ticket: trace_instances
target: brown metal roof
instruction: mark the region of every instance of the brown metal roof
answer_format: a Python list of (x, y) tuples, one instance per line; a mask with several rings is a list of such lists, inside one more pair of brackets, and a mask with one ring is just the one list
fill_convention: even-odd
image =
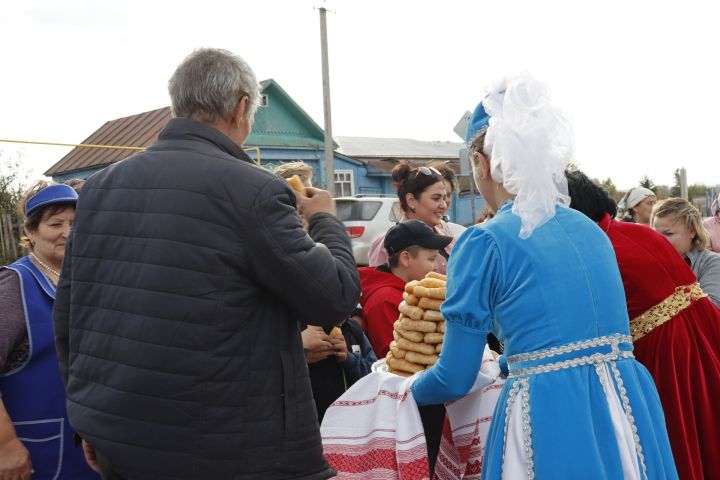
[(457, 175), (460, 171), (459, 160), (457, 159), (448, 160), (444, 158), (431, 158), (420, 160), (412, 158), (405, 158), (401, 156), (380, 159), (359, 157), (355, 156), (354, 159), (370, 164), (379, 170), (385, 173), (390, 173), (395, 166), (401, 161), (406, 162), (413, 166), (417, 166), (426, 165), (435, 161), (440, 161), (445, 162)]
[[(154, 143), (162, 129), (171, 118), (170, 106), (159, 109), (113, 120), (107, 122), (82, 142), (84, 144), (137, 147), (147, 147)], [(108, 165), (126, 158), (136, 152), (132, 150), (111, 149), (84, 147), (76, 147), (43, 174), (49, 176), (57, 175), (74, 171)]]

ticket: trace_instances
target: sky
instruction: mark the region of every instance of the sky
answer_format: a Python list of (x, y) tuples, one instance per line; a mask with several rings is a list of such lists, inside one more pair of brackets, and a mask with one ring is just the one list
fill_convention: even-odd
[[(575, 162), (593, 178), (611, 178), (621, 190), (634, 186), (646, 175), (657, 184), (672, 185), (675, 168), (686, 167), (689, 183), (720, 184), (720, 171), (714, 164), (720, 107), (719, 15), (711, 2), (688, 0), (681, 2), (652, 1), (438, 0), (306, 0), (204, 1), (4, 0), (0, 3), (0, 138), (79, 144), (106, 121), (170, 105), (166, 84), (178, 63), (196, 47), (223, 47), (244, 56), (260, 79), (273, 78), (322, 126), (323, 116), (318, 6), (327, 7), (333, 130), (334, 136), (366, 136), (460, 141), (452, 129), (465, 111), (473, 109), (488, 86), (501, 77), (527, 71), (551, 87), (553, 102), (571, 118), (576, 134)], [(70, 149), (0, 143), (2, 158), (20, 158), (33, 179), (38, 178)]]

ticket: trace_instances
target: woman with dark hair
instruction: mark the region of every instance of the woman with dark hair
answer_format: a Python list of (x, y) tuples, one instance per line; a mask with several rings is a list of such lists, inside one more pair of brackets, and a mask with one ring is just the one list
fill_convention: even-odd
[(478, 189), (486, 203), (497, 213), (493, 219), (470, 228), (459, 239), (449, 264), (446, 300), (441, 309), (446, 323), (441, 357), (434, 366), (416, 375), (411, 391), (418, 406), (446, 402), (465, 396), (478, 379), (487, 333), (492, 331), (505, 343), (506, 377), (483, 448), (482, 479), (677, 479), (658, 396), (651, 375), (633, 357), (621, 280), (611, 246), (605, 235), (586, 217), (568, 208), (567, 186), (563, 174), (572, 153), (572, 133), (562, 114), (550, 104), (547, 89), (530, 76), (517, 76), (495, 85), (470, 118), (466, 140)]
[(98, 475), (88, 467), (81, 448), (74, 446), (73, 431), (68, 422), (65, 404), (65, 392), (59, 369), (53, 334), (52, 311), (61, 264), (64, 257), (67, 238), (74, 219), (75, 206), (78, 196), (73, 187), (40, 181), (26, 193), (20, 207), (25, 234), (20, 243), (29, 254), (0, 270), (0, 479), (23, 479), (31, 478), (46, 479), (99, 479)]
[[(428, 164), (427, 166), (437, 169), (443, 177), (443, 180), (447, 194), (447, 211), (450, 212), (453, 200), (453, 194), (457, 192), (459, 197), (460, 192), (457, 178), (453, 169), (449, 166), (447, 162), (439, 161), (435, 161)], [(449, 215), (445, 215), (442, 224), (444, 229), (449, 232), (455, 237), (459, 237), (466, 229), (466, 227), (450, 221)]]
[[(393, 168), (392, 176), (403, 213), (401, 222), (409, 220), (421, 220), (441, 235), (452, 236), (443, 223), (443, 218), (447, 212), (448, 204), (448, 194), (441, 172), (433, 167), (422, 166), (414, 167), (407, 163), (400, 163)], [(384, 233), (373, 241), (369, 251), (369, 266), (373, 267), (386, 264), (388, 260), (387, 252), (384, 247)], [(455, 241), (439, 253), (436, 259), (436, 272), (444, 274), (447, 269), (447, 259)]]
[(681, 479), (714, 479), (720, 469), (720, 427), (715, 410), (720, 403), (720, 312), (702, 290), (689, 266), (666, 239), (652, 229), (636, 224), (614, 221), (616, 206), (605, 191), (580, 171), (566, 172), (571, 200), (570, 207), (580, 211), (597, 223), (611, 240), (623, 281), (636, 358), (648, 368), (656, 383), (665, 414), (668, 432), (677, 468)]

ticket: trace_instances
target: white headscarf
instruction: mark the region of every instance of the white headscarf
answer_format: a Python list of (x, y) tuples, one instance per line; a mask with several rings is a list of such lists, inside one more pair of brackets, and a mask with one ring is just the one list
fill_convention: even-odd
[(571, 158), (574, 142), (572, 128), (562, 113), (549, 103), (548, 88), (527, 73), (505, 79), (494, 86), (482, 104), (491, 118), (484, 146), (484, 153), (490, 157), (491, 175), (494, 181), (501, 183), (508, 192), (515, 195), (512, 211), (521, 218), (522, 224), (519, 236), (524, 239), (528, 238), (535, 229), (554, 217), (557, 203), (569, 207), (570, 199), (564, 172)]
[(622, 210), (627, 210), (633, 208), (641, 202), (646, 198), (651, 196), (655, 196), (655, 193), (653, 191), (643, 187), (633, 187), (618, 203), (618, 208)]

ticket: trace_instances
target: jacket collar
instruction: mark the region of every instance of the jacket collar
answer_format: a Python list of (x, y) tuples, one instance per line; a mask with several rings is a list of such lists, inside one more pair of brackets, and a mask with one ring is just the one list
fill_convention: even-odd
[(217, 129), (208, 124), (185, 118), (172, 118), (166, 125), (159, 135), (159, 140), (180, 139), (185, 139), (189, 138), (211, 144), (238, 159), (252, 163), (253, 161), (245, 152), (242, 147), (238, 145), (226, 135)]

